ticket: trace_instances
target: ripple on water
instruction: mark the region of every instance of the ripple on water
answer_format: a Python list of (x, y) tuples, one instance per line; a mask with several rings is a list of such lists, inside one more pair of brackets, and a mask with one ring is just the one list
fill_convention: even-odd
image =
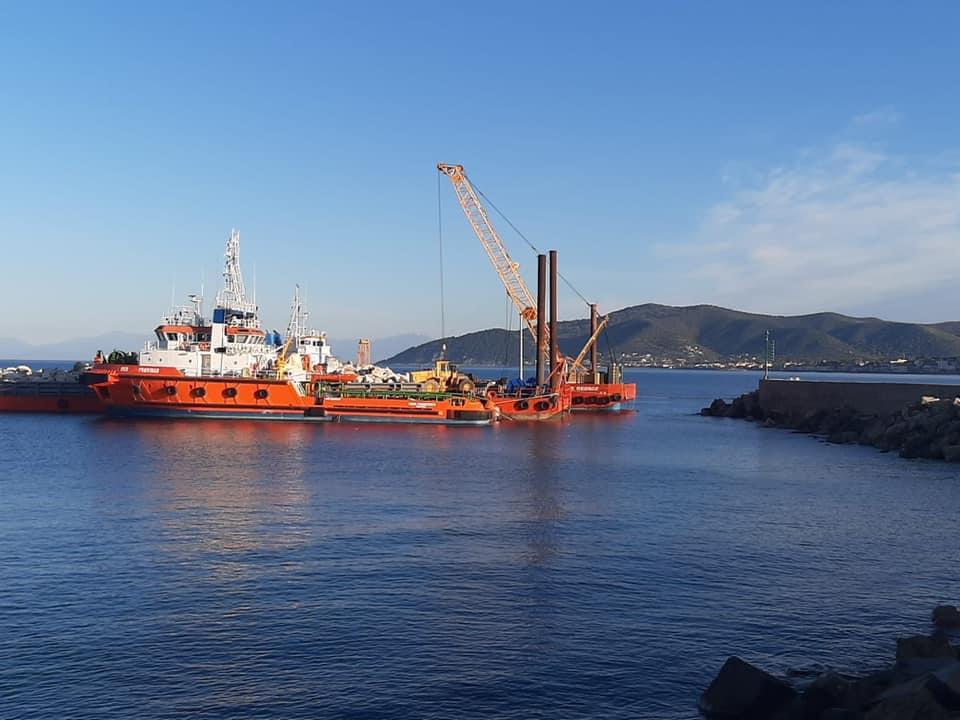
[(696, 696), (731, 652), (783, 673), (834, 667), (857, 671), (891, 655), (896, 634), (924, 630), (931, 605), (958, 599), (954, 568), (958, 490), (955, 469), (932, 463), (908, 462), (864, 448), (825, 446), (808, 437), (692, 415), (712, 398), (746, 391), (756, 378), (733, 374), (641, 373), (639, 411), (616, 418), (581, 418), (548, 426), (481, 429), (320, 427), (262, 423), (121, 423), (86, 418), (0, 416), (0, 718), (531, 718), (694, 718)]

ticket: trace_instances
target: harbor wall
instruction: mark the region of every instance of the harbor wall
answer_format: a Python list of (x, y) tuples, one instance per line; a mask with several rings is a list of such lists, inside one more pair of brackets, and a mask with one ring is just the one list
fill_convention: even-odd
[(924, 396), (951, 399), (960, 395), (960, 385), (932, 384), (917, 384), (886, 382), (842, 382), (768, 379), (759, 381), (758, 401), (765, 414), (776, 413), (789, 417), (799, 417), (811, 412), (836, 410), (845, 406), (863, 414), (885, 415), (901, 410), (905, 405), (919, 401)]

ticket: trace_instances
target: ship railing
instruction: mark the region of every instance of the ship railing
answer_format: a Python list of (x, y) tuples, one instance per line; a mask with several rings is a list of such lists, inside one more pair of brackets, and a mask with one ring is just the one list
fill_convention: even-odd
[(455, 398), (464, 398), (469, 396), (458, 393), (425, 391), (415, 384), (390, 383), (368, 384), (324, 382), (316, 383), (316, 393), (321, 396), (359, 398), (388, 398), (433, 401), (440, 401)]

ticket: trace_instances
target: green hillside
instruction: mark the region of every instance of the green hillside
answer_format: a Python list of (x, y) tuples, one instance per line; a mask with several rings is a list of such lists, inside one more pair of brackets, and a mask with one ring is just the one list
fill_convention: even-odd
[[(708, 305), (676, 307), (645, 303), (614, 312), (599, 345), (602, 355), (611, 351), (619, 357), (694, 358), (708, 362), (763, 354), (764, 332), (770, 329), (775, 339), (778, 359), (806, 361), (960, 356), (960, 322), (917, 324), (891, 322), (873, 318), (855, 318), (833, 313), (821, 313), (798, 316), (774, 316), (746, 313)], [(448, 358), (467, 365), (516, 364), (518, 351), (517, 334), (501, 329), (491, 329), (446, 339)], [(561, 351), (570, 356), (577, 354), (589, 336), (588, 320), (560, 322), (558, 335)], [(394, 364), (418, 364), (430, 362), (440, 351), (441, 341), (432, 341), (408, 349), (385, 361)], [(525, 358), (533, 361), (532, 342), (525, 338)]]

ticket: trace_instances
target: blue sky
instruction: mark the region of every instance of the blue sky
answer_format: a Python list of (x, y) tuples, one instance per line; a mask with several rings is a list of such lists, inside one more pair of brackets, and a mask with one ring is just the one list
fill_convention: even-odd
[[(957, 320), (955, 281), (960, 273), (960, 78), (956, 36), (960, 7), (950, 3), (618, 3), (169, 3), (0, 3), (0, 249), (5, 270), (0, 288), (0, 335), (39, 343), (112, 330), (143, 331), (166, 310), (174, 283), (179, 296), (197, 288), (202, 273), (211, 299), (220, 278), (222, 246), (232, 226), (241, 231), (243, 267), (270, 326), (284, 326), (294, 282), (305, 286), (313, 320), (336, 337), (418, 332), (440, 335), (436, 161), (463, 163), (472, 179), (538, 247), (559, 249), (562, 271), (605, 310), (643, 302), (719, 304), (758, 312), (797, 313), (831, 310), (913, 321)], [(444, 232), (447, 333), (505, 324), (504, 293), (444, 180), (439, 186)], [(533, 253), (501, 223), (504, 238), (533, 283)], [(561, 310), (569, 318), (586, 312), (576, 295), (563, 291)]]

